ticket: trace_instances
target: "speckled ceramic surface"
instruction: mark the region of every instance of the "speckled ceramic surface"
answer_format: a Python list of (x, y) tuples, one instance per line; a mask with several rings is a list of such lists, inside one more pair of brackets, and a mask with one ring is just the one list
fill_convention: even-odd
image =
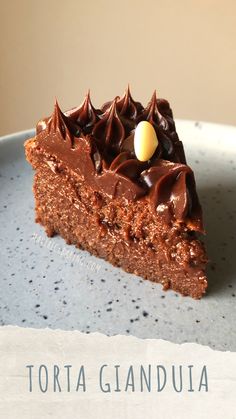
[(209, 267), (209, 292), (201, 301), (195, 301), (187, 297), (183, 297), (171, 291), (163, 292), (161, 286), (141, 279), (111, 266), (107, 263), (65, 244), (59, 236), (48, 240), (43, 229), (34, 223), (34, 206), (32, 192), (32, 170), (24, 159), (23, 141), (32, 135), (32, 131), (17, 134), (0, 139), (0, 325), (8, 324), (40, 328), (49, 327), (70, 330), (77, 329), (84, 332), (99, 331), (108, 335), (119, 334), (130, 334), (143, 338), (162, 338), (178, 343), (187, 342), (197, 342), (222, 350), (236, 351), (236, 128), (211, 124), (186, 121), (178, 121), (177, 126), (180, 137), (184, 143), (188, 161), (195, 172), (199, 193), (204, 211), (207, 234), (206, 240), (211, 263)]

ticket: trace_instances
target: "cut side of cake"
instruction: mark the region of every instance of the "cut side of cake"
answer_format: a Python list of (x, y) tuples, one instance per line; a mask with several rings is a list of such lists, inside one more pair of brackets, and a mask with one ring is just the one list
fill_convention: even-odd
[[(155, 91), (146, 108), (132, 98), (128, 87), (124, 95), (104, 104), (100, 109), (94, 109), (88, 92), (82, 105), (63, 114), (56, 102), (53, 115), (38, 122), (36, 136), (25, 143), (26, 156), (35, 171), (34, 184), (33, 188), (35, 199), (36, 221), (44, 227), (48, 236), (61, 235), (67, 242), (87, 251), (125, 270), (162, 285), (165, 290), (171, 289), (194, 298), (201, 298), (208, 286), (205, 271), (207, 258), (204, 246), (198, 235), (204, 233), (201, 208), (197, 194), (193, 171), (186, 163), (183, 146), (177, 135), (171, 109), (167, 100), (157, 98)], [(137, 141), (140, 152), (146, 158), (137, 157)], [(154, 140), (149, 138), (152, 129)]]

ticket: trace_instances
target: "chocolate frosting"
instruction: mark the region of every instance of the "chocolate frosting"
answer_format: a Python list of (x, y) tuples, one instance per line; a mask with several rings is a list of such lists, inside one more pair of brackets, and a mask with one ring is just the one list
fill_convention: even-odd
[(80, 107), (71, 110), (66, 113), (68, 117), (69, 117), (83, 129), (83, 133), (90, 133), (98, 120), (101, 113), (101, 111), (94, 108), (91, 102), (90, 95), (90, 91), (88, 91), (83, 102)]
[(128, 86), (124, 94), (117, 102), (117, 108), (121, 116), (123, 116), (128, 119), (130, 119), (136, 121), (138, 115), (142, 112), (143, 108), (143, 107), (140, 102), (138, 102), (134, 101), (131, 95), (129, 86)]
[[(167, 223), (185, 223), (189, 229), (203, 232), (202, 213), (197, 194), (193, 171), (186, 164), (183, 147), (176, 132), (171, 109), (168, 102), (163, 99), (157, 99), (155, 91), (146, 108), (133, 100), (128, 87), (122, 97), (116, 97), (113, 101), (105, 103), (100, 109), (96, 110), (92, 105), (89, 92), (81, 106), (65, 113), (61, 112), (57, 102), (51, 117), (40, 121), (37, 126), (37, 133), (36, 140), (40, 146), (46, 150), (49, 156), (56, 156), (64, 162), (84, 180), (96, 190), (105, 193), (111, 198), (123, 197), (129, 200), (147, 199), (151, 204), (150, 208), (159, 213)], [(159, 142), (157, 149), (152, 158), (146, 162), (140, 162), (135, 156), (133, 143), (135, 126), (142, 120), (148, 120), (155, 128)], [(55, 169), (49, 158), (48, 163), (50, 167)]]
[(104, 113), (99, 121), (95, 125), (93, 129), (92, 134), (99, 142), (101, 147), (99, 148), (107, 149), (107, 151), (112, 151), (119, 152), (120, 147), (125, 137), (125, 129), (117, 110), (117, 99), (116, 97), (109, 107)]

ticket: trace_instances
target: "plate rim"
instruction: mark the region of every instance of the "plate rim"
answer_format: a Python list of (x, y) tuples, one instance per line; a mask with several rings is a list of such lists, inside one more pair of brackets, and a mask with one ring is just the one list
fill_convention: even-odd
[(27, 137), (31, 135), (34, 136), (35, 132), (35, 128), (29, 128), (31, 129), (24, 130), (1, 136), (0, 137), (0, 143), (3, 142), (7, 142), (8, 140), (12, 140), (11, 141), (19, 139), (19, 137)]

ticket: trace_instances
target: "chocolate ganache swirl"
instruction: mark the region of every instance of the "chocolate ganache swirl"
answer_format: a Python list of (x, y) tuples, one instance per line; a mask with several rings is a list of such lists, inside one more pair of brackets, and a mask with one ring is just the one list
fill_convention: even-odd
[[(203, 232), (202, 215), (201, 207), (198, 199), (193, 171), (187, 166), (182, 144), (177, 135), (171, 109), (168, 102), (163, 99), (158, 99), (155, 91), (146, 108), (133, 100), (128, 87), (122, 97), (116, 97), (113, 101), (107, 102), (99, 109), (95, 109), (92, 105), (89, 92), (81, 106), (63, 113), (56, 102), (53, 114), (50, 118), (46, 118), (38, 122), (36, 140), (50, 155), (55, 156), (65, 163), (93, 188), (106, 194), (111, 198), (123, 197), (129, 200), (147, 199), (151, 204), (150, 208), (159, 213), (167, 223), (184, 223), (191, 230)], [(152, 158), (146, 162), (142, 162), (137, 159), (134, 152), (134, 129), (141, 120), (147, 120), (152, 124), (156, 131), (159, 144)]]
[(66, 113), (68, 117), (69, 117), (83, 129), (83, 133), (85, 134), (89, 134), (92, 130), (94, 126), (99, 119), (99, 115), (102, 114), (100, 110), (94, 108), (91, 102), (90, 95), (90, 91), (88, 91), (83, 102), (80, 107), (72, 109)]

